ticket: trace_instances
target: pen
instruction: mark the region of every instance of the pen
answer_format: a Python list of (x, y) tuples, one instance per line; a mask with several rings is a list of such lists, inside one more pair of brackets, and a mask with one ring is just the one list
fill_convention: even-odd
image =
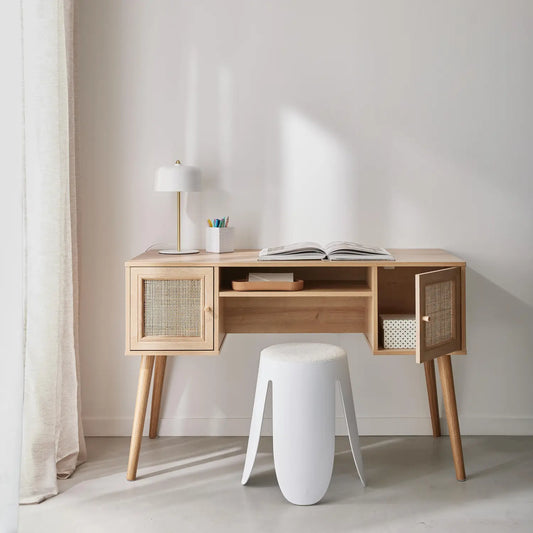
[(229, 221), (230, 217), (226, 216), (221, 219), (216, 218), (212, 219), (207, 219), (207, 222), (209, 227), (222, 228), (227, 228), (229, 225)]

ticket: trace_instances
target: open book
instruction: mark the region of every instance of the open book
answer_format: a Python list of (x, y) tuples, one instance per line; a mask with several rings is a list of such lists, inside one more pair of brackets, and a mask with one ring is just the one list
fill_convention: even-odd
[(383, 248), (368, 246), (350, 242), (335, 241), (329, 243), (325, 246), (312, 242), (304, 242), (291, 244), (283, 246), (262, 249), (259, 254), (258, 261), (285, 260), (289, 261), (296, 260), (315, 260), (328, 259), (333, 261), (340, 260), (356, 261), (359, 260), (395, 260), (393, 256)]

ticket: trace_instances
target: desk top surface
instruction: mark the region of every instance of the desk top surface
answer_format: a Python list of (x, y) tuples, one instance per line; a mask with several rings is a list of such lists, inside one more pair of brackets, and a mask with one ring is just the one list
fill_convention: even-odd
[(197, 266), (236, 267), (275, 267), (298, 266), (302, 267), (309, 266), (317, 267), (370, 266), (464, 266), (465, 261), (442, 249), (387, 249), (395, 257), (395, 261), (337, 261), (319, 260), (305, 261), (301, 260), (289, 261), (257, 261), (259, 250), (238, 250), (234, 252), (221, 254), (209, 253), (202, 251), (196, 254), (186, 255), (171, 255), (159, 254), (157, 250), (152, 250), (145, 252), (126, 262), (125, 266), (155, 266), (159, 267), (166, 266)]

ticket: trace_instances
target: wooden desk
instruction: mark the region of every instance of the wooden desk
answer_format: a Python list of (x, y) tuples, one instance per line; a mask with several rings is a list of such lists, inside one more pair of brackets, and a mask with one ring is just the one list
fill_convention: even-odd
[[(440, 436), (434, 360), (437, 358), (457, 480), (465, 480), (465, 474), (450, 355), (466, 353), (465, 328), (465, 261), (442, 250), (434, 249), (391, 249), (397, 261), (279, 261), (257, 262), (257, 249), (224, 254), (203, 253), (183, 256), (169, 256), (150, 251), (126, 262), (126, 355), (142, 355), (130, 451), (127, 480), (135, 480), (152, 373), (155, 364), (149, 436), (155, 438), (157, 433), (166, 360), (168, 355), (219, 355), (226, 333), (363, 333), (374, 355), (413, 354), (418, 363), (424, 363), (431, 419), (434, 437)], [(379, 314), (416, 314), (418, 346), (412, 350), (392, 350), (383, 348), (378, 318)], [(289, 271), (304, 282), (304, 290), (295, 292), (238, 292), (231, 289), (231, 281), (244, 278), (252, 271)]]

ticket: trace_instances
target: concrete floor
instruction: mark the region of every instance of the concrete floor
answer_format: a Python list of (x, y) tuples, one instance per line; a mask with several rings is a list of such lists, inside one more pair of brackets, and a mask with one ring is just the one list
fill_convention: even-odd
[(456, 482), (448, 438), (414, 437), (365, 437), (361, 439), (368, 486), (364, 489), (358, 480), (346, 437), (338, 437), (333, 478), (325, 498), (316, 506), (300, 507), (287, 503), (278, 488), (273, 467), (270, 438), (263, 438), (250, 483), (244, 487), (240, 484), (247, 438), (235, 437), (163, 437), (153, 441), (144, 438), (138, 480), (130, 483), (125, 478), (129, 438), (91, 438), (87, 439), (89, 458), (70, 479), (60, 482), (60, 495), (38, 505), (21, 506), (19, 531), (24, 533), (175, 532), (183, 533), (240, 532), (411, 532), (533, 532), (533, 437), (464, 437), (463, 442), (467, 479), (464, 483)]

